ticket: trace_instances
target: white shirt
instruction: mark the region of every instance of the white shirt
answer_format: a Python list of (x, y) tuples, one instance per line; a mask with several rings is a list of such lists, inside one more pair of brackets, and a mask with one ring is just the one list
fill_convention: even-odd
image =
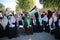
[(0, 22), (3, 27), (3, 29), (5, 29), (8, 23), (8, 20), (6, 16), (4, 16), (4, 18), (0, 21), (2, 22)]
[(8, 14), (7, 10), (5, 14)]
[(33, 24), (36, 25), (36, 20), (33, 19)]
[(54, 19), (50, 18), (49, 21), (49, 25), (53, 24), (52, 23), (52, 20)]
[(54, 22), (56, 22), (57, 21), (57, 17), (53, 14)]
[(59, 28), (60, 26), (60, 18), (58, 22)]
[(18, 15), (18, 19), (16, 20), (20, 21), (21, 20), (24, 26), (24, 24), (23, 19), (21, 19), (21, 15)]
[(48, 22), (48, 17), (45, 15), (42, 19), (43, 21)]
[[(16, 26), (12, 23), (15, 23), (16, 20), (15, 20), (14, 16), (11, 16), (11, 20), (10, 18), (9, 23), (10, 24), (9, 27), (13, 27), (12, 28)], [(17, 22), (18, 23), (18, 19)], [(18, 25), (19, 24), (17, 24), (17, 25)]]
[(49, 20), (49, 26), (50, 30), (53, 30), (53, 28), (51, 28), (51, 26), (53, 19), (51, 17)]
[(20, 16), (22, 15), (18, 15), (18, 21), (22, 20), (21, 19)]

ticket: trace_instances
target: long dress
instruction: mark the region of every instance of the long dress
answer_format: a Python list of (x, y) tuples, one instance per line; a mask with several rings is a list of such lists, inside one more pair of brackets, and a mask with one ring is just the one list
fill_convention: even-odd
[(37, 28), (36, 19), (32, 19), (32, 20), (33, 32), (37, 32)]
[(3, 37), (3, 28), (1, 24), (0, 25), (0, 37)]
[(49, 32), (50, 31), (48, 23), (48, 18), (46, 14), (43, 18), (43, 24), (45, 28), (45, 32)]
[(17, 33), (18, 23), (17, 19), (16, 21), (13, 15), (9, 21), (9, 36), (8, 37), (10, 38), (18, 36), (17, 35)]
[[(8, 26), (9, 28), (8, 24), (8, 20), (6, 16), (4, 16), (3, 19), (2, 19), (0, 24), (3, 36), (7, 36), (8, 34)], [(2, 28), (3, 28), (3, 29), (2, 30)]]
[(58, 26), (55, 31), (55, 38), (59, 39), (60, 40), (60, 19), (58, 19)]
[(26, 17), (24, 23), (25, 30), (26, 34), (33, 34), (33, 27), (31, 25), (32, 21), (31, 23), (31, 19)]
[(39, 25), (39, 29), (38, 27), (39, 31), (39, 32), (43, 32), (43, 21), (41, 17), (38, 17)]
[(54, 21), (51, 17), (49, 20), (49, 26), (51, 35), (52, 34), (54, 34)]

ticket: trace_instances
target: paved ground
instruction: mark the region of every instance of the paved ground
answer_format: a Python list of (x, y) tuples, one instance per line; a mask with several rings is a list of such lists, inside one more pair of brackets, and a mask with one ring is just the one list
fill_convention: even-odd
[(54, 36), (48, 33), (44, 32), (41, 33), (35, 33), (32, 35), (19, 35), (19, 37), (10, 39), (6, 38), (8, 37), (2, 38), (0, 38), (0, 40), (58, 40), (54, 38)]

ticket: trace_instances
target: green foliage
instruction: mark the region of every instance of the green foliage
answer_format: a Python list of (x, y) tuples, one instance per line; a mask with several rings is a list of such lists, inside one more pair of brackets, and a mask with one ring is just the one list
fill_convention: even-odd
[(21, 9), (17, 4), (16, 6), (16, 10), (21, 10)]
[(0, 10), (4, 10), (5, 7), (4, 6), (1, 2), (0, 4)]
[(35, 5), (35, 1), (33, 0), (17, 0), (16, 4), (17, 2), (17, 5), (16, 10), (18, 8), (19, 10), (19, 8), (23, 10), (30, 11)]
[(44, 8), (49, 8), (56, 7), (60, 6), (60, 0), (43, 0)]

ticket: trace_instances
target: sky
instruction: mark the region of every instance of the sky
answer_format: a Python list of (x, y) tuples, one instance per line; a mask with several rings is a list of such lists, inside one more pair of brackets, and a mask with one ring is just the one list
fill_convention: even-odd
[[(5, 6), (5, 8), (8, 8), (6, 7), (11, 8), (11, 10), (15, 10), (16, 2), (16, 0), (0, 0), (0, 3), (3, 3)], [(36, 0), (36, 5), (38, 8), (42, 8), (43, 6), (44, 5), (40, 4), (39, 0)]]
[(16, 2), (16, 0), (0, 0), (0, 3), (3, 3), (5, 6), (5, 8), (8, 8), (6, 7), (11, 8), (11, 10), (15, 10)]

